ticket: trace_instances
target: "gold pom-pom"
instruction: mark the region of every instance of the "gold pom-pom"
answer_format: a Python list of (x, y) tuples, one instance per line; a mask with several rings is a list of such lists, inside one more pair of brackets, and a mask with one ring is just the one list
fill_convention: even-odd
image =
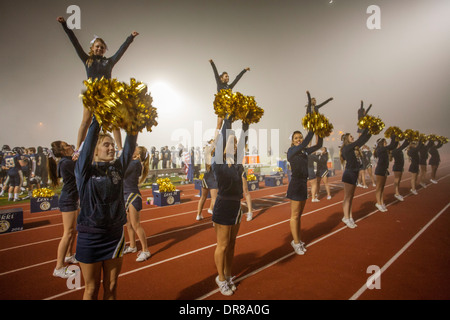
[(82, 98), (84, 106), (95, 115), (97, 120), (104, 131), (111, 131), (114, 129), (122, 128), (128, 133), (134, 135), (146, 128), (151, 133), (152, 127), (158, 124), (156, 120), (157, 116), (156, 108), (152, 106), (153, 99), (147, 92), (147, 85), (132, 78), (129, 84), (112, 79), (101, 78), (93, 80), (91, 79), (84, 81), (86, 88), (82, 94)]
[(226, 114), (230, 114), (231, 113), (231, 109), (232, 99), (233, 94), (231, 89), (222, 89), (215, 95), (214, 106), (215, 113), (220, 117), (224, 118)]
[(50, 189), (46, 188), (42, 188), (38, 189), (34, 189), (32, 193), (32, 197), (35, 198), (50, 198), (54, 196), (54, 192)]
[(226, 116), (231, 117), (233, 121), (237, 120), (241, 120), (245, 123), (251, 124), (252, 123), (258, 123), (263, 115), (264, 114), (264, 110), (258, 106), (254, 97), (252, 96), (246, 96), (239, 92), (234, 92), (230, 89), (223, 89), (215, 95), (215, 99), (213, 104), (215, 113), (217, 115), (220, 117), (224, 117)]
[(255, 181), (257, 180), (255, 175), (254, 174), (250, 174), (248, 175), (247, 176), (247, 181)]
[(384, 129), (385, 125), (383, 121), (379, 118), (374, 117), (369, 115), (367, 115), (360, 119), (358, 123), (358, 127), (361, 129), (368, 129), (370, 134), (372, 135), (376, 135), (378, 134)]
[(156, 180), (159, 187), (159, 191), (162, 192), (171, 192), (176, 191), (176, 188), (172, 183), (169, 178), (161, 178)]
[(332, 131), (334, 127), (333, 126), (325, 116), (317, 112), (312, 112), (314, 113), (308, 113), (302, 120), (302, 124), (305, 129), (309, 131), (313, 131), (319, 138), (322, 138), (330, 136)]
[(392, 134), (393, 136), (394, 134), (396, 141), (403, 141), (405, 138), (403, 131), (400, 128), (395, 126), (392, 126), (385, 130), (385, 137), (387, 138), (391, 138)]
[(241, 120), (245, 123), (250, 124), (254, 123), (258, 123), (262, 117), (264, 113), (264, 110), (258, 106), (256, 102), (255, 97), (251, 96), (245, 96), (245, 100), (241, 100), (241, 104), (237, 107), (236, 117)]
[(419, 131), (417, 131), (410, 129), (408, 129), (404, 131), (404, 135), (406, 140), (410, 142), (419, 140), (419, 135), (420, 135)]
[(428, 136), (426, 134), (420, 133), (419, 134), (419, 140), (425, 143), (426, 142), (428, 141)]
[(449, 142), (449, 139), (446, 137), (442, 136), (438, 136), (437, 139), (441, 144), (445, 144)]

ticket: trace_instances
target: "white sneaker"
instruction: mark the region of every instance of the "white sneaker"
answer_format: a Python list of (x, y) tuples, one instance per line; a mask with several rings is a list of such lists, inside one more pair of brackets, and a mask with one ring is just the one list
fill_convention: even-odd
[(213, 211), (210, 209), (208, 209), (208, 213), (213, 214)]
[(411, 193), (415, 195), (419, 194), (418, 193), (415, 189), (410, 189)]
[(76, 273), (73, 271), (69, 271), (68, 272), (67, 267), (63, 267), (59, 269), (54, 269), (53, 276), (55, 277), (59, 277), (65, 279), (66, 279), (74, 275)]
[(330, 200), (332, 197), (331, 196), (327, 196), (327, 200)]
[(129, 246), (125, 246), (127, 247), (124, 250), (124, 254), (133, 253), (137, 252), (137, 248), (135, 247), (133, 248)]
[(347, 227), (352, 229), (356, 227), (356, 224), (352, 223), (350, 219), (343, 218), (342, 221), (343, 222), (347, 225)]
[(226, 278), (226, 280), (228, 284), (228, 286), (233, 292), (236, 291), (236, 286), (234, 282), (233, 281), (235, 277), (230, 276)]
[(196, 220), (199, 221), (203, 219), (204, 218), (200, 215), (197, 215)]
[(320, 202), (320, 200), (316, 198), (312, 198), (311, 202)]
[(395, 198), (399, 200), (400, 201), (404, 201), (404, 198), (400, 195), (395, 194), (395, 196), (394, 194)]
[(386, 213), (387, 210), (388, 212), (388, 210), (385, 204), (383, 202), (382, 207)]
[(357, 227), (357, 226), (354, 220), (352, 219), (354, 218), (350, 218), (349, 220), (350, 222), (353, 226), (353, 228)]
[(64, 262), (65, 260), (65, 263), (75, 264), (78, 263), (78, 262), (75, 257), (75, 255), (73, 255), (69, 257), (65, 257)]
[(302, 245), (302, 249), (305, 253), (307, 250), (304, 242), (300, 241), (301, 247)]
[(141, 262), (147, 260), (151, 255), (152, 254), (148, 251), (141, 251), (139, 254), (137, 259), (136, 260), (137, 262)]
[(430, 182), (434, 184), (437, 184), (438, 182), (436, 180), (432, 179), (430, 179)]
[(426, 188), (426, 184), (422, 182), (422, 183), (419, 184), (424, 188)]
[(294, 240), (291, 241), (291, 246), (293, 247), (296, 254), (299, 255), (304, 255), (305, 253), (303, 249), (302, 243), (301, 242), (297, 244), (294, 243)]
[(234, 293), (232, 289), (229, 286), (227, 280), (223, 281), (220, 281), (218, 275), (215, 279), (216, 283), (219, 287), (220, 292), (224, 295), (226, 296), (230, 296)]
[(378, 210), (382, 212), (384, 212), (388, 210), (384, 210), (386, 209), (381, 205), (377, 203), (375, 205)]
[(249, 211), (247, 214), (247, 218), (246, 221), (251, 221), (253, 216), (252, 212)]

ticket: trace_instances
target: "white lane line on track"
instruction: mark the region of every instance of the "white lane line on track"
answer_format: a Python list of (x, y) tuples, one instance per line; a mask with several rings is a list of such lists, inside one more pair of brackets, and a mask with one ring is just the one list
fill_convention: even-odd
[[(216, 246), (216, 243), (188, 252), (145, 266), (125, 272), (120, 274), (119, 277), (130, 274), (150, 268), (154, 266), (196, 253)], [(256, 274), (295, 254), (292, 252), (254, 271), (235, 280), (236, 283)], [(238, 239), (282, 224), (291, 220), (287, 219), (273, 224), (238, 236)], [(308, 247), (328, 238), (337, 233), (348, 228), (345, 226), (330, 233), (308, 244)], [(46, 300), (51, 300), (71, 293), (73, 291), (66, 291), (45, 299)], [(220, 290), (216, 289), (196, 299), (197, 300), (202, 300), (218, 292)], [(341, 201), (309, 212), (303, 215), (308, 215), (313, 213), (343, 202)], [(355, 221), (357, 222), (363, 220), (380, 211), (376, 210)], [(372, 190), (362, 194), (355, 196), (355, 198), (374, 192), (376, 190)], [(387, 207), (400, 201), (396, 200), (388, 204)], [(448, 177), (450, 174), (447, 175), (438, 179), (438, 181)], [(273, 207), (281, 206), (288, 203), (274, 205)], [(404, 199), (412, 194), (410, 193), (404, 196)], [(85, 288), (83, 287), (79, 289)]]
[[(383, 266), (380, 271), (373, 280), (377, 278), (381, 277), (382, 273), (386, 271), (408, 248), (418, 239), (420, 235), (428, 229), (434, 221), (438, 219), (450, 206), (449, 202), (444, 208), (425, 225), (416, 235), (412, 238)], [(367, 282), (348, 300), (355, 300), (359, 298), (368, 288)]]
[[(176, 232), (180, 232), (189, 229), (205, 225), (203, 224), (196, 224), (194, 225), (179, 229), (154, 235), (147, 237), (147, 239), (154, 238)], [(54, 262), (56, 260), (48, 261), (8, 271), (0, 274), (0, 276), (16, 272)], [(53, 239), (45, 240), (28, 244), (8, 248), (0, 250), (0, 252), (10, 250), (16, 249), (27, 246), (39, 244), (52, 241), (56, 241), (61, 238), (55, 238)], [(333, 203), (305, 213), (301, 216), (306, 216), (313, 213), (323, 210), (338, 204), (342, 203), (342, 201)], [(141, 223), (151, 221), (187, 214), (197, 211), (192, 211), (164, 217), (157, 218), (141, 221)], [(374, 189), (370, 191), (358, 195), (354, 197), (357, 198), (375, 191)], [(280, 203), (276, 205), (271, 206), (268, 208), (275, 207), (282, 205), (290, 203), (286, 202), (284, 203)], [(254, 211), (257, 212), (267, 208), (262, 208)], [(290, 220), (288, 219), (280, 222), (283, 223)], [(444, 178), (448, 176), (443, 176), (439, 180)], [(404, 181), (409, 180), (408, 178)]]
[[(242, 276), (234, 280), (235, 284), (266, 269), (296, 254), (292, 252), (276, 260), (271, 262), (268, 264), (259, 268), (259, 269), (255, 270), (248, 274)], [(344, 226), (334, 231), (329, 233), (322, 237), (318, 239), (313, 241), (306, 246), (309, 247), (325, 239), (330, 237), (335, 234), (344, 230), (348, 227)], [(197, 300), (201, 300), (205, 299), (214, 294), (219, 292), (219, 289), (216, 289), (196, 299)], [(356, 222), (362, 221), (367, 218), (380, 211), (376, 210), (355, 221)], [(394, 200), (394, 201), (386, 205), (387, 207), (399, 202), (399, 200)], [(303, 215), (307, 215), (319, 210), (321, 209), (317, 209), (308, 213)], [(285, 220), (278, 223), (274, 225), (277, 225), (290, 220), (290, 219)], [(450, 174), (440, 178), (439, 180), (443, 179), (450, 176)], [(408, 194), (403, 197), (406, 198), (412, 195), (412, 193)], [(326, 207), (334, 206), (332, 204)], [(445, 209), (449, 206), (448, 204)]]

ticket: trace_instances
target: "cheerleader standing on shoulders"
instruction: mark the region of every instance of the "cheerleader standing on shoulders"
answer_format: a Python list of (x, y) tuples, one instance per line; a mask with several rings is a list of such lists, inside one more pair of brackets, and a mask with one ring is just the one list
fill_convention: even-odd
[(140, 223), (140, 212), (142, 209), (142, 199), (139, 187), (146, 179), (149, 171), (150, 157), (146, 148), (142, 146), (137, 146), (133, 155), (133, 159), (130, 163), (126, 171), (124, 181), (124, 198), (127, 215), (127, 224), (126, 224), (131, 245), (125, 248), (124, 254), (137, 252), (136, 239), (136, 233), (141, 243), (142, 249), (139, 253), (136, 261), (141, 262), (147, 260), (151, 255), (149, 251), (145, 231)]
[(220, 135), (214, 139), (216, 142), (215, 155), (213, 159), (212, 168), (216, 178), (218, 186), (218, 195), (214, 206), (212, 220), (214, 223), (217, 239), (217, 244), (214, 257), (218, 275), (215, 280), (220, 289), (221, 294), (229, 296), (233, 294), (236, 289), (231, 272), (234, 255), (237, 234), (239, 229), (242, 216), (241, 201), (244, 192), (248, 192), (248, 188), (245, 170), (243, 164), (245, 140), (244, 137), (247, 133), (248, 129), (248, 124), (243, 124), (240, 138), (238, 143), (234, 131), (231, 130), (232, 119), (223, 119), (223, 125)]
[(246, 67), (248, 68), (243, 69), (231, 84), (228, 84), (229, 80), (229, 76), (227, 72), (223, 72), (219, 76), (219, 74), (215, 65), (215, 64), (211, 58), (209, 61), (213, 69), (217, 85), (217, 93), (221, 90), (233, 89), (234, 87), (237, 83), (247, 71), (250, 71), (250, 68)]
[[(101, 281), (103, 280), (104, 300), (116, 300), (117, 282), (122, 264), (123, 251), (125, 246), (124, 233), (124, 226), (127, 221), (124, 201), (123, 180), (126, 171), (132, 159), (136, 145), (137, 135), (128, 134), (125, 141), (123, 152), (119, 158), (115, 159), (115, 144), (113, 138), (108, 134), (100, 133), (100, 126), (94, 116), (75, 167), (75, 174), (80, 200), (80, 211), (77, 221), (77, 227), (78, 235), (76, 251), (76, 258), (80, 263), (81, 268), (85, 283), (84, 300), (97, 299)], [(101, 277), (103, 270), (103, 279)]]
[[(119, 61), (134, 39), (139, 34), (135, 31), (130, 35), (115, 54), (109, 58), (103, 57), (108, 48), (104, 40), (100, 38), (96, 37), (91, 42), (92, 46), (91, 46), (89, 54), (86, 54), (80, 44), (73, 31), (67, 27), (67, 23), (63, 17), (58, 17), (57, 21), (61, 23), (64, 30), (68, 36), (78, 55), (84, 64), (88, 78), (100, 80), (103, 76), (106, 79), (111, 79), (112, 75), (112, 70), (116, 63)], [(86, 108), (84, 108), (82, 122), (78, 132), (77, 145), (77, 150), (79, 150), (84, 139), (92, 118), (91, 112)], [(119, 128), (113, 131), (118, 150), (122, 151), (122, 142)]]
[(429, 149), (429, 153), (431, 156), (429, 160), (429, 165), (431, 165), (431, 177), (430, 182), (434, 183), (432, 184), (437, 184), (436, 175), (440, 162), (440, 157), (438, 149), (442, 147), (443, 143), (441, 141), (437, 141), (435, 142), (431, 141), (431, 144)]
[(394, 176), (395, 198), (399, 200), (400, 201), (404, 201), (403, 197), (400, 194), (400, 185), (404, 168), (404, 157), (403, 150), (409, 145), (409, 141), (405, 140), (401, 146), (392, 150), (391, 154), (393, 158), (394, 162), (392, 169), (394, 173)]
[(79, 199), (74, 170), (76, 162), (72, 160), (74, 151), (71, 145), (63, 141), (55, 141), (51, 143), (51, 151), (48, 160), (48, 172), (52, 188), (58, 187), (60, 183), (59, 179), (62, 178), (63, 182), (63, 186), (61, 192), (58, 202), (62, 216), (63, 226), (63, 235), (58, 246), (56, 266), (52, 275), (56, 277), (66, 278), (70, 277), (73, 273), (68, 271), (63, 263), (77, 263), (73, 251), (73, 247), (75, 242), (76, 232), (76, 223), (79, 210)]
[(344, 191), (343, 210), (344, 216), (342, 220), (349, 228), (355, 228), (356, 226), (352, 216), (352, 203), (360, 170), (362, 163), (360, 159), (358, 159), (355, 153), (355, 148), (359, 148), (363, 145), (370, 139), (371, 135), (367, 129), (364, 129), (358, 139), (355, 141), (353, 137), (350, 133), (346, 133), (341, 136), (342, 143), (343, 143), (340, 151), (341, 155), (341, 161), (345, 161), (345, 169), (342, 178), (342, 182), (344, 182)]
[(378, 160), (377, 165), (375, 169), (376, 183), (376, 205), (377, 209), (383, 212), (388, 211), (384, 203), (384, 189), (387, 177), (389, 164), (389, 152), (397, 147), (397, 143), (394, 134), (391, 138), (391, 141), (389, 145), (387, 145), (386, 139), (382, 138), (378, 139), (375, 150), (374, 155)]
[[(305, 243), (300, 240), (301, 224), (301, 216), (303, 212), (308, 194), (307, 185), (307, 180), (309, 175), (308, 170), (308, 155), (322, 147), (323, 139), (319, 137), (316, 145), (308, 148), (308, 146), (314, 135), (314, 131), (309, 131), (305, 139), (300, 131), (295, 131), (292, 135), (291, 147), (287, 150), (287, 159), (291, 165), (292, 174), (287, 191), (287, 198), (290, 199), (291, 212), (290, 223), (290, 228), (293, 239), (290, 243), (297, 255), (302, 255), (306, 252)], [(311, 112), (311, 108), (307, 108), (307, 114)]]
[(417, 141), (412, 141), (409, 146), (407, 153), (410, 159), (410, 165), (408, 171), (412, 174), (411, 181), (411, 190), (410, 190), (414, 195), (418, 195), (416, 188), (418, 178), (419, 168), (419, 149), (423, 144), (423, 143), (420, 139), (418, 143)]

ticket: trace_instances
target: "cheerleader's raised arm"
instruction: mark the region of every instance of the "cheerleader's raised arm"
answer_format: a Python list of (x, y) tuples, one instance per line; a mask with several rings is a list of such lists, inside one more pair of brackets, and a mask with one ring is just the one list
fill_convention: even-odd
[(234, 87), (237, 83), (247, 71), (250, 71), (250, 68), (246, 68), (242, 70), (231, 84), (228, 84), (229, 80), (229, 76), (227, 72), (223, 72), (220, 76), (219, 74), (215, 65), (215, 64), (211, 58), (209, 61), (213, 69), (213, 70), (217, 85), (217, 92), (218, 92), (223, 89), (233, 89)]

